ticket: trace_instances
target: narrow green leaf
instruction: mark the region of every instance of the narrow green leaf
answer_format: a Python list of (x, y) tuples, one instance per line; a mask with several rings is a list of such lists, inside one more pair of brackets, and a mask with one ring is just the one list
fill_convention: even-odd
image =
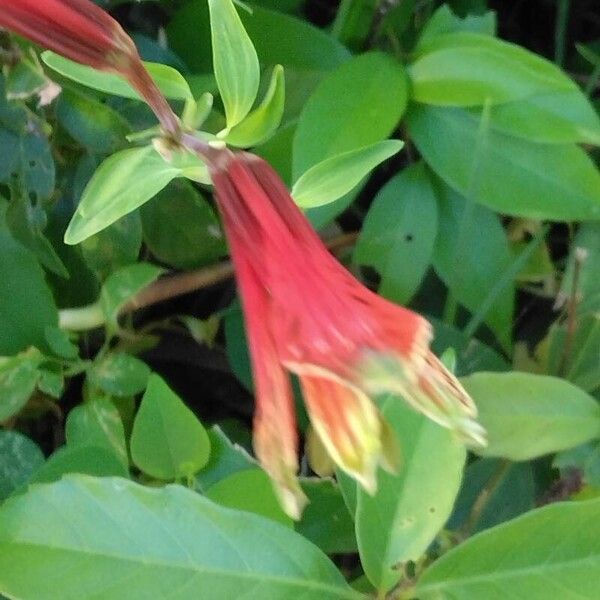
[(442, 598), (457, 600), (502, 600), (508, 597), (542, 600), (552, 597), (564, 599), (595, 600), (598, 594), (597, 574), (600, 566), (600, 499), (585, 502), (559, 503), (538, 509), (509, 522), (476, 535), (443, 556), (424, 572), (417, 585), (416, 593), (421, 600), (438, 600)]
[(373, 266), (381, 276), (380, 294), (397, 302), (404, 304), (408, 302), (417, 290), (431, 262), (438, 225), (438, 212), (436, 196), (423, 164), (419, 163), (409, 167), (388, 182), (377, 194), (367, 214), (361, 234), (354, 253), (354, 260), (360, 264)]
[(432, 37), (418, 46), (418, 56), (408, 69), (412, 85), (412, 99), (424, 103), (445, 106), (470, 106), (508, 102), (551, 92), (562, 92), (576, 90), (576, 85), (554, 64), (516, 45), (505, 42), (487, 35), (467, 32), (459, 32)]
[(464, 386), (474, 399), (479, 411), (479, 421), (488, 432), (488, 446), (477, 451), (484, 456), (497, 456), (517, 460), (528, 460), (550, 453), (573, 447), (600, 436), (600, 406), (592, 397), (568, 382), (558, 378), (517, 372), (505, 373), (490, 373), (480, 372), (463, 379)]
[(384, 404), (383, 413), (395, 433), (401, 449), (402, 461), (397, 475), (378, 472), (378, 492), (372, 497), (359, 486), (356, 516), (356, 530), (361, 562), (368, 577), (378, 590), (385, 591), (398, 581), (402, 574), (394, 566), (409, 560), (418, 560), (432, 542), (450, 515), (459, 489), (466, 455), (465, 447), (447, 430), (409, 408), (400, 398), (390, 397)]
[[(410, 134), (427, 163), (452, 187), (471, 199), (502, 213), (540, 220), (546, 219), (562, 221), (579, 220), (592, 220), (600, 218), (600, 174), (594, 164), (584, 151), (574, 145), (550, 145), (530, 143), (524, 140), (511, 137), (490, 129), (482, 134), (480, 130), (480, 117), (461, 109), (418, 106), (414, 105), (408, 116)], [(461, 152), (456, 152), (456, 140), (460, 140)]]
[[(25, 600), (54, 600), (58, 598), (95, 598), (99, 600), (123, 600), (150, 598), (231, 600), (243, 593), (245, 600), (288, 600), (292, 598), (318, 598), (322, 600), (351, 600), (363, 597), (350, 589), (337, 569), (317, 548), (289, 529), (258, 516), (223, 508), (182, 487), (173, 485), (162, 489), (151, 489), (120, 479), (97, 479), (81, 476), (71, 476), (53, 484), (32, 487), (26, 494), (7, 502), (0, 510), (0, 589), (7, 595)], [(78, 527), (65, 527), (65, 514), (76, 521)]]
[[(49, 51), (44, 51), (41, 56), (45, 64), (53, 70), (70, 79), (88, 87), (113, 95), (140, 100), (139, 94), (127, 81), (118, 75), (96, 70), (72, 61)], [(175, 100), (185, 100), (193, 97), (185, 78), (175, 69), (163, 64), (146, 62), (144, 64), (150, 75), (165, 96)]]
[(378, 165), (400, 151), (404, 144), (397, 140), (386, 140), (328, 158), (310, 168), (297, 180), (292, 189), (292, 195), (297, 204), (304, 208), (318, 207), (336, 200), (352, 190)]
[(225, 109), (228, 128), (232, 128), (243, 120), (249, 112), (256, 98), (260, 77), (259, 63), (255, 48), (243, 25), (231, 0), (209, 0), (213, 62), (214, 72)]
[(442, 4), (432, 15), (428, 20), (424, 27), (415, 51), (419, 52), (421, 46), (425, 45), (437, 36), (453, 33), (464, 32), (471, 32), (490, 36), (494, 36), (496, 31), (496, 13), (493, 11), (489, 11), (482, 14), (467, 14), (463, 19), (455, 14), (447, 4)]
[(145, 473), (159, 479), (168, 480), (191, 476), (202, 468), (208, 461), (210, 450), (209, 440), (205, 429), (196, 417), (158, 375), (152, 374), (135, 419), (131, 439), (131, 453), (133, 462)]
[(273, 135), (279, 126), (283, 117), (285, 98), (285, 83), (283, 67), (278, 64), (273, 71), (269, 87), (260, 105), (247, 116), (244, 120), (229, 131), (224, 139), (229, 145), (240, 147), (248, 147), (261, 144)]

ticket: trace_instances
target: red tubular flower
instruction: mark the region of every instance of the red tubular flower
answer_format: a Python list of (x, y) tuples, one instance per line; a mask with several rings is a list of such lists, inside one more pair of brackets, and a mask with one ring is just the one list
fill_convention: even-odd
[(476, 407), (456, 379), (427, 348), (432, 334), (431, 325), (418, 314), (384, 300), (363, 286), (331, 256), (272, 168), (263, 160), (250, 154), (215, 150), (208, 156), (216, 197), (228, 238), (244, 309), (256, 388), (254, 442), (257, 456), (275, 483), (288, 514), (299, 517), (305, 498), (297, 482), (297, 436), (289, 372), (298, 375), (313, 428), (333, 460), (371, 492), (375, 491), (377, 465), (389, 468), (393, 462), (386, 446), (385, 424), (369, 396), (378, 393), (398, 393), (415, 409), (456, 432), (467, 444), (485, 444), (484, 431), (475, 420)]
[(134, 43), (117, 22), (108, 14), (89, 0), (0, 0), (0, 26), (25, 37), (44, 47), (72, 60), (99, 70), (117, 73), (127, 79), (151, 107), (168, 133), (175, 136), (179, 130), (178, 119), (144, 68)]

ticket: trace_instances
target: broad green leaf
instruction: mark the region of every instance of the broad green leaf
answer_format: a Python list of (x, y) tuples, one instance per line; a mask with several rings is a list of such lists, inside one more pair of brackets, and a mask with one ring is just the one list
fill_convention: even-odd
[(600, 117), (585, 95), (578, 89), (534, 96), (520, 100), (492, 106), (490, 110), (490, 127), (506, 134), (540, 143), (568, 144), (569, 143), (600, 144)]
[(328, 554), (338, 553), (343, 554), (358, 552), (353, 521), (337, 484), (331, 480), (323, 479), (300, 479), (301, 486), (309, 501), (302, 514), (301, 520), (295, 524), (295, 530)]
[(432, 15), (428, 20), (424, 27), (415, 50), (418, 52), (421, 46), (426, 44), (438, 36), (451, 33), (466, 32), (471, 32), (491, 36), (495, 36), (496, 26), (496, 15), (494, 11), (489, 11), (482, 14), (469, 14), (462, 18), (455, 14), (447, 4), (442, 4)]
[(45, 458), (39, 447), (27, 437), (15, 431), (1, 431), (0, 432), (0, 503), (14, 492), (26, 484), (34, 473), (44, 462)]
[[(481, 134), (480, 118), (462, 109), (418, 106), (414, 105), (407, 117), (411, 136), (427, 163), (452, 187), (471, 199), (502, 213), (536, 219), (546, 219), (562, 221), (577, 220), (591, 220), (600, 218), (600, 174), (586, 153), (575, 145), (550, 145), (530, 143), (524, 140), (508, 136), (491, 129)], [(456, 152), (456, 140), (460, 140), (461, 152)]]
[(173, 179), (184, 175), (184, 168), (168, 162), (151, 146), (122, 150), (103, 161), (84, 190), (81, 200), (65, 234), (65, 244), (76, 244), (107, 227), (125, 215), (131, 212), (149, 200), (166, 186)]
[(99, 397), (85, 402), (71, 410), (65, 424), (65, 435), (68, 447), (95, 446), (104, 446), (113, 452), (127, 469), (129, 463), (127, 453), (124, 428), (119, 412), (112, 402), (108, 398)]
[(6, 203), (0, 196), (0, 280), (2, 288), (0, 295), (0, 356), (16, 354), (33, 344), (45, 350), (46, 346), (45, 331), (46, 327), (56, 325), (58, 321), (58, 312), (51, 292), (44, 279), (44, 273), (32, 253), (12, 237), (5, 222)]
[(227, 249), (218, 219), (213, 209), (206, 199), (186, 180), (175, 180), (141, 208), (142, 225), (145, 243), (155, 257), (164, 263), (182, 269), (190, 269), (213, 263), (219, 258), (227, 254)]
[(240, 382), (249, 390), (253, 390), (253, 381), (248, 350), (248, 346), (245, 331), (243, 314), (238, 302), (231, 306), (225, 316), (224, 321), (224, 328), (226, 344), (226, 350), (227, 358), (233, 372)]
[(292, 519), (284, 513), (274, 491), (272, 483), (267, 474), (262, 469), (254, 468), (237, 472), (215, 483), (206, 493), (206, 497), (220, 505), (238, 510), (246, 511), (263, 516), (292, 528)]
[(400, 151), (403, 146), (403, 142), (395, 140), (387, 140), (346, 152), (326, 159), (308, 169), (295, 183), (292, 190), (292, 195), (297, 204), (304, 208), (317, 207), (335, 201), (353, 189), (378, 165)]
[(488, 432), (488, 446), (476, 451), (483, 456), (497, 456), (515, 460), (526, 460), (573, 447), (600, 436), (600, 407), (594, 399), (580, 389), (566, 381), (558, 378), (517, 372), (505, 373), (490, 373), (480, 372), (463, 379), (463, 383), (478, 407), (480, 423)]
[(417, 102), (445, 106), (472, 106), (508, 102), (548, 93), (577, 90), (576, 85), (556, 66), (543, 58), (520, 47), (486, 35), (467, 32), (457, 32), (432, 37), (419, 45), (417, 58), (408, 68), (411, 84), (411, 98)]
[(142, 224), (139, 211), (135, 211), (125, 215), (106, 228), (87, 238), (81, 244), (81, 249), (84, 259), (89, 267), (102, 279), (106, 279), (113, 272), (136, 262), (140, 253), (142, 242)]
[(71, 339), (68, 332), (56, 326), (47, 326), (45, 332), (45, 337), (50, 350), (54, 355), (67, 360), (73, 360), (77, 358), (79, 354), (79, 348)]
[(39, 375), (38, 367), (43, 358), (36, 349), (31, 349), (16, 356), (10, 357), (0, 357), (0, 424), (19, 412), (26, 404), (36, 387)]
[(158, 278), (163, 271), (160, 267), (147, 263), (141, 262), (124, 267), (110, 275), (102, 287), (100, 297), (100, 304), (108, 324), (113, 328), (117, 327), (117, 321), (120, 310), (140, 292)]
[[(502, 523), (534, 508), (536, 499), (536, 489), (533, 469), (531, 463), (510, 463), (501, 459), (484, 458), (471, 463), (465, 470), (460, 492), (452, 516), (445, 528), (453, 530), (467, 527), (469, 535)], [(485, 498), (486, 504), (480, 512), (475, 504), (478, 498)]]
[(209, 438), (203, 426), (192, 412), (158, 375), (152, 374), (148, 380), (148, 384), (135, 419), (130, 443), (133, 462), (144, 472), (153, 477), (165, 480), (171, 480), (183, 477), (190, 477), (204, 466), (208, 461), (210, 450)]
[(259, 63), (255, 48), (243, 25), (231, 0), (207, 0), (209, 5), (212, 43), (213, 67), (220, 93), (225, 109), (228, 128), (232, 128), (243, 120), (249, 112), (256, 98), (260, 77)]
[(600, 499), (585, 502), (557, 503), (530, 512), (514, 520), (476, 535), (443, 556), (425, 571), (418, 583), (416, 593), (421, 600), (435, 600), (446, 598), (457, 600), (504, 600), (508, 597), (532, 600), (545, 600), (550, 597), (573, 600), (596, 600), (598, 593), (597, 573), (600, 568)]
[(383, 413), (396, 435), (401, 451), (402, 461), (397, 475), (392, 475), (379, 471), (378, 476), (378, 492), (372, 497), (359, 486), (356, 516), (356, 531), (361, 561), (366, 574), (379, 591), (385, 591), (398, 581), (401, 575), (394, 565), (411, 560), (418, 560), (432, 542), (450, 515), (459, 490), (466, 453), (464, 446), (447, 430), (412, 410), (397, 397), (390, 397), (384, 404)]
[[(44, 51), (41, 56), (45, 64), (53, 70), (67, 78), (86, 86), (108, 94), (120, 96), (127, 98), (140, 99), (139, 94), (127, 81), (118, 75), (97, 70), (75, 62), (49, 51)], [(185, 100), (193, 97), (185, 78), (175, 69), (163, 64), (145, 62), (144, 66), (161, 91), (166, 97), (176, 100)]]
[(255, 468), (259, 465), (254, 458), (250, 456), (244, 448), (230, 441), (220, 427), (216, 425), (207, 430), (210, 448), (210, 453), (208, 461), (199, 473), (196, 474), (196, 487), (203, 493), (216, 483), (238, 472)]
[(37, 94), (41, 97), (46, 87), (50, 84), (37, 60), (35, 62), (21, 55), (17, 64), (11, 64), (9, 71), (6, 77), (6, 96), (7, 100), (27, 100)]
[(94, 387), (112, 396), (125, 397), (134, 395), (144, 390), (147, 384), (150, 371), (149, 367), (142, 361), (131, 355), (123, 352), (114, 352), (96, 360), (94, 364), (88, 373), (89, 383)]
[(458, 302), (474, 313), (490, 295), (496, 295), (485, 320), (505, 348), (509, 348), (511, 343), (512, 320), (515, 298), (515, 286), (511, 280), (503, 290), (496, 290), (496, 283), (511, 264), (512, 258), (507, 238), (499, 217), (490, 210), (467, 200), (445, 185), (437, 185), (439, 208), (439, 228), (433, 256), (433, 265), (437, 274), (447, 286)]
[(378, 192), (367, 214), (353, 258), (357, 263), (374, 267), (381, 277), (380, 294), (397, 302), (404, 304), (410, 300), (417, 290), (431, 262), (438, 225), (438, 210), (436, 196), (429, 177), (422, 162), (409, 167), (393, 178)]
[[(151, 489), (120, 479), (98, 479), (72, 476), (52, 485), (35, 486), (25, 495), (8, 501), (0, 510), (0, 591), (25, 600), (43, 600), (93, 598), (100, 600), (124, 600), (168, 597), (172, 600), (187, 600), (191, 597), (229, 600), (243, 594), (246, 600), (288, 600), (292, 598), (318, 598), (324, 600), (350, 600), (362, 597), (350, 589), (337, 569), (318, 549), (290, 529), (258, 516), (223, 508), (180, 486), (172, 485), (162, 489)], [(65, 527), (65, 514), (76, 520), (77, 527)], [(67, 571), (77, 575), (67, 577)]]
[(61, 372), (48, 369), (39, 369), (39, 377), (37, 384), (38, 389), (43, 393), (55, 399), (60, 399), (64, 392), (64, 388), (65, 378)]
[(260, 105), (238, 124), (228, 132), (224, 139), (227, 144), (238, 147), (248, 147), (261, 144), (273, 135), (279, 126), (283, 116), (285, 100), (285, 83), (283, 67), (278, 64), (273, 71), (269, 87)]
[[(32, 476), (29, 483), (47, 483), (60, 480), (65, 475), (75, 473), (89, 475), (97, 477), (128, 477), (128, 470), (116, 454), (110, 449), (103, 445), (85, 445), (73, 447), (64, 446), (55, 451), (39, 469)], [(0, 583), (0, 590), (3, 591)]]
[(295, 134), (293, 153), (293, 171), (296, 179), (313, 166), (328, 158), (385, 140), (393, 131), (406, 109), (407, 95), (406, 75), (401, 65), (389, 56), (378, 52), (371, 52), (352, 59), (333, 71), (319, 85), (302, 111)]
[(77, 142), (92, 152), (106, 154), (114, 152), (125, 145), (125, 137), (130, 131), (130, 127), (126, 120), (115, 110), (93, 98), (76, 90), (67, 88), (62, 91), (56, 106), (56, 114), (59, 122)]

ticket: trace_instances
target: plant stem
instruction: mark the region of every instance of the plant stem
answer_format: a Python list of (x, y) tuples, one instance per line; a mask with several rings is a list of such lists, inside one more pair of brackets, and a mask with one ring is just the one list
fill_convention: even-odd
[[(233, 264), (228, 261), (193, 271), (178, 274), (160, 279), (137, 294), (122, 308), (120, 314), (127, 314), (163, 301), (211, 286), (231, 278), (234, 273)], [(99, 301), (90, 305), (79, 308), (65, 309), (59, 311), (59, 326), (64, 329), (74, 331), (82, 331), (94, 329), (103, 326), (106, 320)], [(346, 233), (329, 240), (326, 244), (331, 252), (336, 253), (354, 244), (358, 237), (358, 233)]]

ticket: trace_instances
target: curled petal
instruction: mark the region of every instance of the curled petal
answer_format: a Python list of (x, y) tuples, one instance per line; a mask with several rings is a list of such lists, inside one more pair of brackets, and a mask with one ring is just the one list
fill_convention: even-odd
[(386, 434), (382, 418), (376, 407), (366, 395), (359, 389), (329, 373), (324, 373), (315, 367), (291, 365), (291, 368), (298, 373), (306, 405), (312, 425), (321, 442), (335, 463), (343, 470), (356, 479), (372, 495), (376, 490), (376, 472), (378, 464), (390, 468), (397, 462), (395, 457), (389, 455), (394, 453), (394, 445)]

